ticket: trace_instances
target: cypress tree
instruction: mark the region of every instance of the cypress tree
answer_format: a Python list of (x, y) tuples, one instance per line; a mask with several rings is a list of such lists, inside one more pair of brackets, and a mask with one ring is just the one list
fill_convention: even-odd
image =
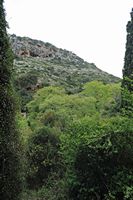
[(126, 49), (124, 63), (123, 75), (122, 88), (122, 107), (126, 114), (131, 115), (133, 114), (133, 8), (130, 14), (131, 14), (131, 19), (127, 24), (127, 36)]
[(13, 59), (12, 52), (10, 48), (10, 46), (8, 36), (6, 31), (7, 25), (5, 18), (5, 12), (3, 6), (3, 0), (0, 0), (0, 199), (5, 200), (18, 200), (19, 198), (20, 189), (19, 168), (19, 137), (18, 133), (16, 129), (15, 116), (16, 113), (15, 108), (14, 94), (11, 81), (11, 75), (13, 63)]

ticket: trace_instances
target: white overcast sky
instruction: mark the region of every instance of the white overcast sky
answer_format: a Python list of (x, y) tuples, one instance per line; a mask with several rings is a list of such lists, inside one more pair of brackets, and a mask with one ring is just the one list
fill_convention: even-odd
[(5, 7), (7, 15), (7, 20), (9, 24), (10, 28), (7, 32), (21, 36), (26, 36), (30, 37), (34, 39), (39, 39), (45, 42), (49, 42), (58, 47), (69, 50), (75, 53), (86, 61), (95, 63), (99, 68), (105, 71), (120, 77), (122, 76), (122, 70), (123, 66), (125, 49), (126, 37), (126, 25), (128, 20), (130, 20), (130, 12), (133, 5), (133, 0), (5, 0)]

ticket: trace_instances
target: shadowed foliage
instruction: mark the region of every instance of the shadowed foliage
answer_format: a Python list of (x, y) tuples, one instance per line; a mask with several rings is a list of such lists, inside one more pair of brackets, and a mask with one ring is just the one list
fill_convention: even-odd
[(13, 58), (11, 49), (10, 48), (8, 37), (6, 31), (7, 24), (5, 18), (5, 14), (3, 6), (3, 0), (0, 0), (0, 198), (6, 200), (18, 200), (19, 198), (20, 189), (19, 168), (19, 139), (17, 131), (15, 125), (15, 108), (14, 93), (12, 88), (11, 79), (11, 74), (13, 62)]

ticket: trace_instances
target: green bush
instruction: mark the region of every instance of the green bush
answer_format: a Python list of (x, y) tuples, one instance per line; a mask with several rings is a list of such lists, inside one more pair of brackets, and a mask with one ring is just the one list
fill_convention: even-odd
[[(126, 119), (122, 118), (115, 118), (105, 125), (101, 127), (101, 134), (98, 134), (96, 137), (88, 136), (88, 140), (84, 140), (84, 142), (80, 143), (77, 149), (76, 158), (74, 164), (74, 173), (76, 173), (77, 180), (77, 184), (73, 183), (70, 188), (70, 197), (77, 200), (79, 199), (95, 200), (99, 199), (106, 200), (124, 200), (126, 199), (131, 200), (133, 197), (133, 167), (132, 169), (133, 163), (133, 153), (132, 149), (133, 145), (133, 132), (132, 128), (131, 120)], [(98, 128), (94, 131), (98, 131)]]
[(27, 156), (29, 164), (29, 172), (27, 176), (28, 187), (32, 189), (42, 187), (40, 186), (45, 185), (51, 173), (52, 173), (59, 169), (58, 168), (59, 160), (59, 156), (58, 152), (60, 143), (59, 139), (57, 135), (53, 134), (53, 131), (50, 129), (45, 127), (41, 129), (40, 129), (29, 138), (29, 140)]

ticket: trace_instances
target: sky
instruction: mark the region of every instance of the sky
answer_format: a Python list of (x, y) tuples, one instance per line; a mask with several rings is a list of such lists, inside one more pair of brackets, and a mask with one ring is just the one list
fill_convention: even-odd
[(97, 67), (107, 72), (122, 78), (122, 70), (124, 63), (124, 59), (126, 39), (126, 25), (130, 18), (130, 12), (133, 6), (133, 0), (5, 0), (6, 18), (9, 24), (8, 32), (11, 34), (15, 34), (19, 36), (25, 36), (51, 43), (56, 46), (60, 48), (69, 50), (75, 53), (86, 61), (90, 63), (95, 63)]

